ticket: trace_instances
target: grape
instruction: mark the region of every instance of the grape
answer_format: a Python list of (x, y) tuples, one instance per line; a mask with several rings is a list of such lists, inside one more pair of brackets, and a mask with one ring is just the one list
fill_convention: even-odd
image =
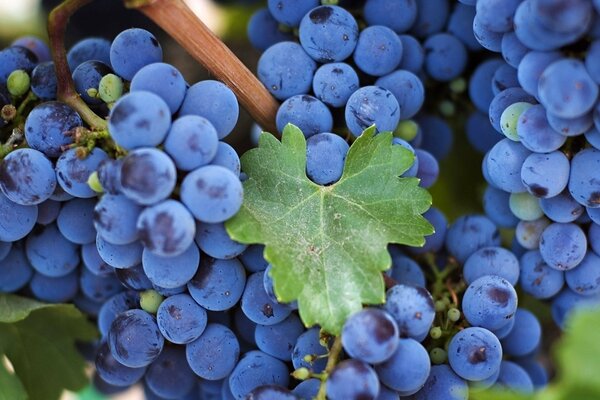
[(237, 177), (229, 170), (220, 166), (210, 165), (194, 170), (185, 177), (181, 186), (181, 200), (198, 220), (210, 223), (216, 223), (223, 222), (233, 216), (238, 211), (241, 206), (243, 196), (241, 183)]
[(538, 198), (528, 193), (511, 193), (509, 199), (509, 206), (513, 214), (522, 221), (533, 221), (538, 219), (544, 215), (543, 211), (540, 206)]
[(141, 379), (146, 374), (146, 367), (134, 368), (128, 367), (118, 362), (113, 356), (106, 341), (102, 342), (98, 348), (95, 362), (96, 370), (101, 379), (112, 385), (120, 387), (126, 387), (132, 385)]
[(234, 173), (235, 175), (239, 177), (241, 169), (241, 164), (240, 159), (237, 153), (234, 148), (230, 145), (224, 142), (218, 142), (217, 152), (215, 156), (211, 161), (211, 165), (216, 165), (221, 166), (228, 169)]
[(560, 32), (571, 32), (579, 27), (583, 21), (590, 18), (590, 14), (593, 13), (592, 5), (590, 1), (582, 0), (533, 0), (532, 7), (536, 14), (536, 20), (550, 30)]
[(3, 245), (3, 247), (8, 247), (10, 251), (0, 262), (0, 292), (7, 293), (16, 292), (25, 286), (30, 280), (34, 272), (29, 263), (21, 246), (20, 245), (8, 246)]
[(59, 214), (61, 207), (61, 203), (50, 199), (38, 204), (38, 214), (36, 222), (42, 225), (47, 225), (55, 221)]
[(82, 269), (80, 277), (80, 291), (88, 298), (97, 302), (103, 302), (117, 293), (123, 290), (122, 286), (114, 273), (103, 275), (95, 275), (87, 269)]
[(300, 2), (292, 0), (268, 0), (268, 8), (274, 18), (281, 23), (293, 27), (298, 26), (305, 15), (307, 13), (313, 8), (318, 6), (320, 2), (317, 0), (307, 0)]
[(500, 189), (507, 192), (514, 193), (525, 192), (526, 189), (521, 179), (521, 172), (523, 164), (531, 152), (519, 144), (508, 139), (503, 139), (496, 144), (489, 152), (486, 164), (490, 179), (495, 186)]
[(588, 234), (589, 243), (592, 250), (596, 252), (596, 253), (600, 253), (600, 241), (597, 239), (600, 239), (600, 226), (596, 223), (591, 223), (589, 227)]
[(502, 38), (501, 47), (501, 52), (504, 59), (508, 64), (514, 68), (518, 68), (521, 61), (528, 52), (529, 50), (519, 39), (514, 31), (509, 31), (504, 34)]
[(328, 349), (321, 344), (319, 328), (310, 328), (299, 336), (294, 346), (292, 353), (292, 362), (294, 369), (305, 367), (315, 373), (320, 373), (325, 369), (327, 358), (321, 356), (328, 355)]
[(535, 99), (521, 89), (522, 88), (513, 87), (504, 90), (495, 95), (495, 96), (490, 104), (489, 111), (489, 115), (490, 121), (493, 126), (498, 132), (502, 133), (501, 124), (501, 116), (505, 109), (506, 109), (511, 105), (518, 102), (534, 103)]
[(57, 220), (57, 226), (61, 234), (68, 240), (73, 243), (80, 244), (87, 244), (95, 242), (96, 234), (93, 223), (92, 216), (94, 212), (95, 201), (91, 199), (74, 199), (64, 204), (60, 211)]
[(124, 291), (114, 295), (103, 302), (98, 314), (98, 328), (102, 336), (106, 337), (113, 321), (120, 314), (130, 309), (137, 308), (139, 305), (139, 296), (136, 292)]
[(250, 272), (254, 272), (263, 271), (267, 268), (269, 264), (264, 258), (263, 254), (265, 249), (264, 245), (251, 245), (239, 256), (239, 260), (243, 263), (244, 267)]
[(447, 27), (447, 31), (458, 38), (470, 51), (478, 51), (482, 49), (481, 46), (474, 36), (472, 27), (475, 14), (475, 8), (461, 4), (456, 4), (453, 11), (450, 15)]
[(585, 138), (589, 144), (590, 144), (595, 148), (600, 150), (600, 131), (594, 127), (592, 127), (592, 128), (585, 132)]
[(160, 330), (164, 337), (172, 343), (183, 344), (189, 343), (197, 339), (202, 333), (206, 327), (207, 321), (206, 311), (201, 307), (187, 294), (179, 294), (167, 298), (160, 305), (157, 312), (157, 323)]
[(538, 83), (541, 75), (545, 68), (554, 62), (561, 59), (561, 53), (557, 52), (551, 52), (531, 51), (525, 54), (518, 67), (518, 79), (521, 86), (526, 92), (536, 97), (538, 96)]
[(548, 123), (554, 130), (565, 136), (577, 136), (582, 134), (593, 126), (593, 120), (592, 111), (579, 117), (573, 118), (562, 118), (553, 114), (548, 111), (547, 114)]
[(436, 116), (424, 114), (421, 113), (416, 121), (422, 133), (422, 142), (419, 147), (423, 150), (427, 151), (433, 155), (436, 160), (443, 161), (449, 154), (453, 144), (453, 134), (452, 130), (445, 120)]
[(304, 134), (307, 138), (318, 133), (331, 131), (333, 127), (333, 119), (330, 111), (324, 103), (312, 96), (306, 95), (296, 95), (285, 100), (279, 108), (276, 117), (276, 123), (278, 131), (282, 133), (286, 125), (290, 123), (296, 125)]
[(394, 351), (387, 354), (388, 359), (382, 363), (375, 366), (375, 369), (382, 383), (388, 387), (402, 393), (413, 393), (422, 387), (429, 375), (430, 371), (430, 363), (429, 356), (425, 348), (417, 341), (411, 338), (401, 338), (398, 343), (397, 347)]
[(256, 388), (246, 395), (245, 399), (250, 400), (297, 400), (297, 397), (291, 393), (288, 389), (278, 385), (263, 385)]
[(479, 15), (476, 14), (473, 20), (473, 24), (472, 26), (474, 35), (476, 39), (480, 44), (484, 48), (493, 52), (501, 52), (501, 44), (503, 33), (499, 32), (494, 32), (486, 28), (480, 20)]
[(123, 82), (121, 78), (114, 74), (110, 73), (104, 76), (103, 76), (98, 85), (98, 91), (97, 96), (103, 101), (107, 103), (114, 103), (122, 96), (123, 92)]
[(267, 8), (261, 8), (254, 13), (248, 22), (247, 31), (247, 37), (252, 46), (259, 50), (264, 51), (271, 46), (280, 42), (293, 40), (291, 33), (285, 32), (279, 29), (279, 22), (275, 20), (270, 12)]
[(8, 242), (4, 242), (0, 241), (0, 261), (4, 260), (7, 257), (10, 252), (12, 248), (12, 243)]
[(144, 273), (142, 265), (138, 265), (125, 269), (115, 269), (115, 273), (123, 285), (127, 288), (134, 290), (140, 291), (150, 289), (154, 286), (152, 284)]
[(58, 159), (56, 163), (56, 175), (58, 183), (65, 192), (75, 197), (84, 198), (91, 198), (96, 196), (96, 193), (91, 189), (87, 183), (90, 174), (96, 170), (101, 162), (109, 157), (101, 148), (96, 147), (83, 159), (79, 158), (78, 153), (76, 148), (72, 148), (64, 152)]
[(417, 17), (410, 30), (417, 38), (426, 38), (431, 36), (436, 33), (441, 31), (444, 27), (449, 14), (449, 2), (442, 0), (416, 0), (417, 12)]
[(40, 63), (42, 62), (46, 62), (51, 60), (51, 55), (50, 50), (48, 46), (44, 41), (39, 38), (35, 36), (21, 36), (13, 41), (10, 46), (19, 46), (24, 47), (34, 53)]
[(425, 99), (425, 94), (423, 85), (421, 81), (416, 75), (409, 71), (401, 70), (397, 70), (387, 75), (383, 76), (376, 81), (376, 85), (389, 90), (394, 95), (400, 106), (401, 114), (403, 120), (411, 118), (417, 114), (421, 108)]
[(548, 383), (548, 373), (545, 368), (541, 363), (536, 361), (532, 358), (525, 358), (514, 361), (525, 370), (531, 379), (533, 383), (536, 390), (545, 387)]
[(141, 148), (130, 152), (124, 159), (121, 169), (121, 182), (122, 192), (130, 199), (141, 205), (149, 205), (154, 204), (169, 197), (175, 187), (177, 174), (173, 161), (163, 152), (157, 149), (151, 148)]
[(294, 314), (290, 314), (285, 320), (273, 325), (262, 325), (258, 324), (254, 333), (254, 337), (257, 347), (265, 353), (284, 361), (291, 361), (292, 355), (292, 350), (298, 338), (304, 331), (304, 326), (298, 317)]
[(528, 149), (537, 153), (548, 153), (559, 149), (565, 143), (567, 138), (554, 130), (549, 124), (543, 105), (534, 105), (522, 113), (519, 118), (517, 125), (517, 134), (522, 144)]
[(79, 249), (77, 245), (68, 241), (59, 231), (55, 224), (51, 224), (29, 235), (26, 242), (26, 251), (27, 257), (33, 268), (40, 273), (49, 277), (59, 277), (67, 275), (76, 269), (80, 262)]
[(358, 25), (352, 14), (340, 7), (336, 6), (323, 5), (312, 9), (304, 15), (300, 23), (299, 30), (299, 39), (302, 46), (308, 55), (318, 62), (325, 63), (342, 61), (350, 56), (359, 42), (360, 44)]
[(368, 127), (375, 125), (378, 132), (387, 131), (393, 131), (396, 127), (400, 119), (400, 108), (398, 102), (392, 93), (386, 89), (373, 86), (366, 86), (361, 88), (352, 94), (346, 105), (345, 112), (345, 117), (346, 123), (353, 135), (357, 137)]
[(107, 243), (100, 235), (96, 235), (96, 244), (98, 252), (102, 260), (114, 268), (121, 269), (129, 268), (141, 263), (142, 257), (143, 247), (139, 241), (137, 241), (124, 245), (116, 245)]
[(270, 93), (279, 100), (284, 100), (295, 95), (306, 94), (309, 92), (317, 65), (313, 59), (306, 53), (302, 46), (296, 43), (287, 41), (275, 44), (266, 50), (261, 56), (258, 63), (257, 72), (257, 76)]
[(44, 302), (53, 303), (64, 303), (69, 301), (74, 298), (77, 293), (79, 287), (77, 271), (74, 271), (69, 274), (58, 277), (51, 277), (35, 272), (29, 283), (29, 288), (34, 298)]
[(509, 200), (510, 194), (501, 190), (495, 188), (489, 185), (484, 192), (483, 201), (483, 205), (486, 215), (497, 225), (501, 227), (515, 227), (519, 220), (514, 215), (510, 209), (509, 204)]
[(563, 287), (565, 280), (565, 276), (564, 272), (549, 267), (544, 261), (539, 251), (527, 251), (520, 259), (521, 270), (520, 283), (521, 289), (536, 298), (543, 299), (550, 298), (557, 294)]
[(469, 143), (480, 153), (485, 153), (488, 151), (502, 138), (491, 125), (487, 116), (477, 110), (470, 115), (466, 123), (466, 132)]
[(576, 201), (585, 206), (591, 208), (600, 207), (600, 183), (596, 177), (595, 172), (600, 161), (600, 151), (592, 148), (588, 148), (577, 153), (571, 161), (571, 170), (568, 187), (571, 194)]
[(98, 89), (100, 81), (104, 75), (111, 73), (112, 71), (108, 65), (96, 60), (91, 60), (81, 63), (73, 72), (73, 80), (76, 91), (85, 102), (90, 105), (97, 105), (102, 103), (102, 100), (94, 96), (91, 96), (88, 91), (90, 89)]
[(29, 147), (40, 151), (49, 157), (57, 157), (61, 155), (62, 151), (62, 147), (70, 144), (74, 141), (71, 136), (64, 134), (75, 128), (82, 125), (82, 121), (78, 114), (66, 104), (58, 102), (53, 101), (43, 103), (35, 107), (28, 115), (25, 124), (25, 136)]
[(412, 27), (417, 17), (417, 3), (409, 0), (369, 0), (365, 3), (364, 10), (364, 17), (368, 25), (383, 25), (392, 29), (397, 33), (405, 32)]
[(167, 289), (172, 289), (187, 284), (194, 276), (197, 271), (200, 260), (200, 253), (196, 245), (193, 242), (186, 250), (178, 255), (165, 257), (154, 254), (147, 248), (143, 250), (142, 262), (144, 270), (150, 281), (154, 284)]
[[(515, 322), (514, 318), (511, 318), (507, 324), (500, 328), (496, 330), (491, 331), (498, 339), (502, 339), (506, 337), (512, 330), (514, 326)], [(481, 383), (486, 385), (483, 386), (491, 386), (496, 381), (499, 370), (493, 375), (489, 378), (485, 380)]]
[(6, 84), (8, 78), (11, 73), (16, 70), (21, 70), (30, 73), (38, 62), (37, 56), (27, 48), (19, 46), (11, 46), (0, 51), (0, 84)]
[(463, 271), (463, 276), (466, 283), (470, 284), (476, 280), (486, 275), (496, 275), (502, 277), (512, 285), (515, 286), (519, 278), (519, 262), (513, 253), (501, 247), (484, 247), (470, 255), (464, 264)]
[(493, 76), (500, 66), (504, 64), (501, 59), (493, 58), (484, 61), (476, 67), (470, 78), (468, 87), (469, 97), (473, 103), (474, 106), (480, 111), (487, 114), (489, 109), (490, 104), (494, 98), (494, 94), (491, 88), (491, 84)]
[(291, 310), (286, 306), (272, 301), (269, 297), (264, 288), (263, 281), (263, 276), (264, 272), (256, 272), (248, 277), (244, 291), (241, 300), (241, 307), (247, 317), (252, 321), (258, 324), (268, 325), (272, 325), (282, 321), (289, 316)]
[(395, 32), (384, 26), (369, 26), (361, 32), (353, 55), (353, 59), (359, 69), (367, 74), (375, 76), (382, 76), (391, 73), (400, 63), (402, 56), (402, 43)]
[(116, 361), (126, 366), (133, 368), (143, 367), (148, 365), (158, 358), (163, 348), (164, 343), (164, 339), (158, 328), (154, 317), (142, 310), (136, 309), (132, 309), (119, 314), (114, 320), (108, 333), (108, 344), (112, 355)]
[(493, 333), (486, 329), (475, 327), (469, 327), (459, 332), (451, 339), (448, 351), (448, 357), (450, 365), (456, 374), (465, 379), (472, 381), (480, 381), (490, 377), (500, 368), (500, 364), (502, 360), (502, 347), (499, 341)]
[(206, 119), (202, 117), (194, 115), (189, 115), (177, 119), (173, 123), (164, 143), (165, 147), (165, 152), (171, 156), (178, 169), (186, 171), (190, 171), (211, 162), (217, 154), (219, 140), (217, 132), (211, 123)]
[(518, 71), (514, 68), (507, 64), (501, 64), (498, 68), (494, 73), (491, 84), (492, 84), (492, 92), (496, 95), (505, 90), (509, 88), (520, 88), (518, 80)]
[(562, 152), (557, 151), (545, 154), (530, 154), (522, 165), (521, 176), (524, 184), (530, 193), (539, 197), (550, 198), (558, 195), (565, 189), (568, 183), (570, 166), (569, 161)]
[(195, 242), (203, 252), (214, 258), (221, 259), (231, 259), (236, 257), (242, 253), (247, 247), (247, 245), (236, 242), (230, 238), (225, 228), (223, 223), (210, 224), (208, 223), (198, 222), (196, 225), (196, 231)]
[(99, 235), (106, 241), (112, 244), (122, 245), (131, 243), (137, 240), (139, 236), (136, 223), (143, 208), (123, 195), (119, 195), (105, 194), (98, 202), (94, 209), (94, 226)]
[(181, 399), (195, 387), (196, 383), (196, 379), (187, 362), (185, 353), (182, 348), (174, 347), (165, 347), (158, 358), (148, 366), (145, 376), (145, 382), (149, 389), (156, 394), (164, 398), (171, 399)]
[(39, 151), (25, 148), (15, 150), (8, 154), (2, 161), (0, 165), (0, 189), (11, 201), (24, 206), (36, 205), (50, 198), (56, 186), (56, 176), (51, 162)]
[(391, 354), (395, 352), (398, 345), (398, 338), (399, 332), (397, 324), (391, 316), (387, 313), (378, 309), (372, 308), (365, 308), (349, 317), (344, 324), (342, 331), (342, 344), (347, 354), (352, 358), (372, 364), (380, 363), (387, 360)]
[(334, 107), (343, 107), (347, 102), (351, 95), (360, 87), (357, 73), (351, 66), (345, 63), (331, 63), (320, 66), (316, 71), (313, 78), (312, 87), (316, 97), (327, 105)]
[(311, 378), (299, 383), (292, 391), (293, 394), (299, 398), (299, 400), (311, 400), (316, 397), (320, 387), (321, 381), (315, 378)]
[(70, 69), (73, 71), (81, 64), (86, 61), (92, 60), (96, 60), (110, 66), (110, 42), (103, 38), (95, 37), (91, 37), (79, 41), (67, 52), (67, 61)]
[[(246, 317), (240, 307), (236, 307), (233, 320), (233, 325), (236, 334), (241, 341), (242, 345), (256, 346), (255, 336), (257, 325)], [(229, 315), (224, 312), (222, 312), (223, 315)]]
[(237, 259), (225, 260), (214, 259), (203, 255), (200, 266), (195, 276), (189, 281), (187, 286), (190, 294), (198, 304), (208, 310), (215, 311), (223, 311), (232, 308), (241, 298), (246, 282), (246, 276), (242, 265)]
[(532, 250), (539, 248), (540, 239), (543, 232), (550, 223), (546, 218), (541, 218), (534, 221), (520, 221), (517, 225), (515, 234), (517, 239), (518, 243), (526, 249)]
[[(517, 295), (515, 290), (511, 284), (502, 277), (494, 275), (486, 275), (476, 280), (470, 284), (465, 292), (462, 303), (464, 315), (471, 325), (492, 330), (500, 329), (512, 319), (517, 308)], [(488, 376), (480, 378), (484, 379)]]
[(425, 150), (418, 149), (414, 150), (418, 160), (418, 168), (416, 177), (420, 179), (419, 185), (424, 188), (429, 188), (436, 182), (439, 175), (439, 165), (435, 157), (430, 153)]
[(35, 205), (29, 206), (25, 206), (17, 204), (8, 199), (5, 195), (0, 192), (0, 241), (11, 242), (21, 239), (27, 235), (32, 229), (36, 222), (38, 214), (38, 207)]
[(398, 67), (400, 69), (416, 73), (420, 72), (424, 63), (425, 55), (424, 49), (422, 48), (421, 44), (415, 37), (408, 35), (399, 35), (402, 44), (403, 52), (401, 61)]
[(172, 115), (178, 110), (182, 103), (186, 93), (187, 87), (185, 80), (179, 71), (173, 66), (169, 64), (157, 62), (143, 67), (135, 74), (131, 80), (130, 89), (132, 92), (141, 91), (146, 91), (151, 92), (159, 96), (168, 106)]
[[(421, 287), (402, 285), (396, 285), (389, 289), (386, 294), (387, 299), (383, 308), (390, 314), (397, 323), (401, 336), (414, 338), (420, 341), (425, 338), (433, 322), (435, 315), (433, 300), (430, 293), (425, 289)], [(413, 318), (417, 313), (422, 317), (418, 319)]]
[(515, 321), (514, 326), (510, 333), (501, 341), (504, 353), (511, 356), (518, 357), (526, 356), (536, 350), (540, 343), (541, 339), (541, 326), (536, 316), (526, 309), (518, 308), (514, 318)]
[(51, 100), (56, 98), (57, 90), (57, 80), (53, 62), (49, 61), (38, 64), (33, 70), (31, 77), (31, 90), (36, 96), (42, 100)]
[(375, 399), (379, 391), (379, 381), (375, 372), (369, 365), (358, 360), (351, 359), (343, 361), (336, 366), (327, 379), (326, 384), (327, 398), (334, 400), (357, 399)]
[(111, 274), (114, 270), (112, 267), (103, 261), (98, 252), (97, 247), (95, 241), (93, 243), (84, 244), (81, 248), (81, 258), (83, 262), (84, 267), (95, 275), (107, 275)]
[(451, 254), (457, 258), (460, 263), (464, 263), (468, 257), (480, 248), (491, 246), (500, 246), (500, 240), (499, 233), (493, 222), (484, 216), (480, 215), (465, 215), (457, 219), (449, 228), (446, 235), (446, 247)]
[(464, 45), (455, 37), (446, 33), (439, 33), (428, 38), (424, 43), (424, 48), (426, 53), (425, 62), (425, 70), (433, 79), (444, 82), (449, 81), (459, 76), (463, 71), (466, 65), (467, 59), (467, 53)]
[(162, 61), (162, 50), (160, 44), (151, 33), (143, 29), (136, 28), (132, 28), (123, 31), (114, 39), (110, 47), (110, 63), (115, 72), (124, 79), (131, 80), (138, 71), (146, 65)]
[(533, 393), (534, 388), (531, 379), (524, 369), (517, 364), (509, 361), (502, 361), (500, 369), (500, 373), (496, 382), (495, 387), (499, 389), (510, 390), (523, 393)]
[(563, 331), (567, 326), (570, 317), (573, 310), (593, 308), (591, 309), (597, 309), (600, 304), (596, 296), (583, 296), (574, 292), (566, 286), (558, 295), (553, 298), (551, 308), (552, 316), (554, 321)]
[(587, 71), (592, 79), (598, 84), (600, 84), (600, 64), (599, 60), (600, 54), (600, 40), (593, 41), (588, 49), (587, 54), (585, 58), (585, 64)]
[(540, 252), (545, 262), (551, 267), (558, 270), (569, 270), (575, 268), (583, 259), (585, 255), (587, 247), (587, 241), (586, 236), (582, 229), (577, 225), (572, 223), (551, 223), (543, 232), (540, 239)]
[(482, 0), (477, 2), (476, 6), (476, 10), (482, 24), (488, 29), (495, 32), (507, 32), (513, 29), (513, 17), (517, 7), (521, 0)]
[(519, 139), (517, 132), (517, 126), (519, 118), (524, 112), (532, 106), (532, 104), (524, 102), (517, 102), (509, 106), (502, 112), (500, 120), (500, 126), (503, 134), (508, 138), (514, 141), (518, 141)]
[(308, 138), (307, 143), (306, 168), (307, 176), (314, 182), (320, 185), (329, 185), (339, 180), (342, 175), (344, 164), (349, 147), (346, 141), (338, 135), (330, 133), (319, 133)]
[(597, 266), (600, 261), (600, 257), (591, 251), (588, 251), (577, 267), (565, 272), (565, 279), (569, 288), (580, 295), (589, 296), (600, 293), (600, 277)]
[(415, 400), (439, 399), (458, 400), (468, 400), (468, 387), (466, 382), (456, 375), (448, 365), (435, 365), (431, 367), (431, 372), (424, 386), (415, 394), (408, 399)]
[(270, 384), (287, 386), (289, 381), (288, 376), (289, 372), (286, 365), (281, 361), (262, 352), (254, 350), (246, 353), (242, 359), (237, 364), (229, 377), (229, 386), (235, 399), (243, 399), (247, 393), (260, 386)]

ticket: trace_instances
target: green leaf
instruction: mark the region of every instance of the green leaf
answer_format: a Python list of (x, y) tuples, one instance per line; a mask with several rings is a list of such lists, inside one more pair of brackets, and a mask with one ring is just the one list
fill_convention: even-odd
[(16, 375), (9, 372), (4, 364), (2, 359), (2, 355), (0, 355), (0, 400), (27, 400), (27, 395), (22, 384)]
[(45, 304), (32, 300), (9, 294), (0, 294), (0, 355), (5, 354), (12, 364), (16, 374), (24, 386), (29, 400), (47, 400), (58, 399), (64, 389), (76, 391), (86, 386), (90, 382), (85, 373), (85, 362), (75, 347), (75, 341), (90, 341), (98, 337), (94, 325), (87, 321), (86, 317), (72, 305), (58, 304)]
[(431, 198), (427, 191), (419, 187), (417, 178), (398, 178), (413, 162), (412, 154), (400, 146), (392, 146), (392, 133), (375, 134), (375, 128), (368, 128), (350, 147), (341, 179), (331, 186), (318, 186), (306, 177), (306, 141), (302, 131), (290, 124), (284, 130), (281, 142), (268, 132), (261, 135), (258, 148), (248, 151), (242, 158), (242, 169), (249, 177), (244, 183), (244, 203), (239, 213), (226, 224), (227, 229), (232, 238), (240, 242), (265, 244), (265, 257), (273, 266), (272, 272), (276, 296), (283, 302), (298, 300), (300, 316), (307, 326), (318, 324), (333, 335), (339, 333), (346, 318), (365, 304), (381, 304), (385, 298), (384, 284), (381, 272), (391, 267), (391, 259), (387, 249), (388, 242), (418, 246), (424, 245), (424, 235), (434, 233), (431, 226), (421, 215), (431, 206)]

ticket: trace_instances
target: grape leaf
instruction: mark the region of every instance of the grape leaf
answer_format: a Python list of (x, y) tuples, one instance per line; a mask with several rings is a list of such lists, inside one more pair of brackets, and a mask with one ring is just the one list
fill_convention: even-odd
[(16, 375), (9, 372), (3, 362), (1, 354), (0, 357), (0, 400), (27, 400), (27, 395), (22, 384)]
[(284, 129), (281, 142), (268, 132), (261, 135), (258, 148), (248, 151), (242, 158), (242, 169), (249, 177), (244, 183), (244, 203), (239, 213), (225, 224), (231, 237), (239, 242), (265, 244), (264, 258), (273, 265), (272, 271), (275, 293), (282, 303), (298, 300), (300, 317), (307, 326), (318, 324), (329, 333), (338, 334), (346, 318), (365, 304), (380, 304), (386, 299), (382, 272), (390, 267), (391, 259), (387, 249), (387, 243), (398, 243), (416, 246), (424, 245), (424, 236), (434, 232), (431, 226), (421, 215), (431, 206), (431, 198), (427, 191), (419, 187), (417, 178), (398, 178), (413, 163), (413, 154), (400, 146), (392, 146), (392, 133), (375, 134), (375, 128), (368, 128), (354, 143), (349, 150), (341, 179), (331, 186), (319, 186), (306, 177), (306, 141), (301, 131), (291, 124)]
[(73, 305), (57, 304), (46, 304), (10, 294), (0, 294), (0, 357), (4, 354), (11, 362), (17, 375), (26, 391), (28, 400), (47, 400), (58, 399), (64, 389), (78, 390), (90, 383), (85, 374), (85, 362), (75, 347), (75, 341), (90, 341), (96, 338), (97, 334), (95, 327)]

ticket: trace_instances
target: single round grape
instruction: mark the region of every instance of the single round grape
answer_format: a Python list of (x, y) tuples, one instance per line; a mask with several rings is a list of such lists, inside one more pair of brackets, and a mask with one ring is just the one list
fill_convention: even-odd
[(516, 312), (515, 317), (515, 322), (514, 326), (508, 335), (501, 340), (502, 348), (505, 354), (515, 357), (523, 357), (535, 351), (540, 344), (542, 333), (541, 325), (536, 316), (526, 309), (519, 308)]
[(260, 351), (253, 350), (245, 354), (237, 364), (229, 377), (229, 386), (235, 399), (243, 399), (247, 393), (262, 385), (272, 384), (287, 387), (289, 382), (289, 372), (287, 366), (281, 361)]
[(517, 127), (519, 118), (523, 112), (532, 107), (532, 104), (525, 102), (517, 102), (509, 106), (502, 112), (500, 120), (500, 126), (503, 134), (508, 138), (514, 141), (519, 141), (519, 138), (517, 134)]
[(349, 317), (344, 324), (342, 331), (342, 344), (347, 354), (351, 357), (372, 364), (380, 363), (388, 359), (398, 346), (399, 336), (399, 332), (398, 327), (394, 319), (387, 312), (374, 308), (366, 308)]
[(34, 149), (25, 148), (14, 150), (5, 156), (0, 165), (0, 188), (5, 195), (12, 201), (23, 206), (27, 206), (39, 204), (50, 198), (54, 191), (56, 186), (56, 175), (52, 164), (44, 154)]
[(354, 136), (358, 137), (367, 128), (375, 124), (377, 132), (394, 131), (400, 119), (400, 108), (398, 102), (392, 93), (386, 89), (375, 86), (366, 86), (359, 89), (352, 94), (346, 105), (345, 112), (345, 119), (348, 127)]
[(513, 286), (502, 277), (494, 275), (486, 275), (476, 280), (468, 286), (463, 298), (462, 306), (464, 315), (471, 325), (484, 328), (491, 330), (496, 330), (501, 328), (508, 323), (514, 316), (517, 306), (517, 295)]
[(488, 378), (495, 373), (500, 367), (503, 352), (500, 342), (494, 334), (487, 329), (476, 327), (469, 327), (459, 332), (451, 339), (448, 351), (448, 357), (450, 365), (454, 371), (463, 378), (472, 381), (479, 381)]
[(583, 230), (577, 225), (573, 223), (564, 224), (562, 223), (551, 223), (543, 232), (540, 238), (540, 244), (539, 249), (544, 260), (550, 267), (564, 271), (572, 269), (578, 266), (585, 256), (587, 247), (587, 239)]
[(164, 339), (158, 328), (154, 317), (142, 310), (134, 309), (123, 312), (115, 318), (108, 333), (108, 342), (111, 353), (117, 362), (132, 368), (137, 368), (147, 366), (159, 356), (164, 344)]
[(240, 299), (244, 290), (246, 282), (246, 275), (243, 266), (237, 259), (225, 260), (214, 259), (203, 255), (200, 266), (195, 276), (188, 282), (187, 287), (190, 294), (199, 305), (208, 310), (213, 311), (224, 311), (232, 308)]
[(430, 359), (426, 349), (417, 341), (411, 338), (400, 338), (396, 350), (388, 355), (388, 359), (382, 363), (375, 366), (375, 369), (382, 383), (390, 388), (400, 392), (414, 392), (420, 388), (424, 384), (428, 377), (430, 372)]
[(526, 221), (533, 221), (538, 219), (544, 215), (543, 211), (540, 205), (538, 198), (526, 192), (524, 193), (511, 193), (509, 199), (509, 207), (514, 215), (521, 220)]
[(91, 198), (97, 195), (89, 186), (87, 182), (89, 177), (98, 167), (100, 163), (108, 158), (107, 152), (96, 146), (85, 158), (81, 159), (76, 148), (72, 148), (64, 152), (56, 162), (56, 174), (58, 183), (65, 192), (75, 197), (84, 198)]
[(146, 274), (152, 283), (161, 287), (168, 289), (173, 289), (187, 284), (194, 276), (197, 272), (201, 256), (197, 246), (192, 242), (185, 251), (175, 256), (171, 256), (165, 257), (157, 255), (146, 248), (143, 250), (142, 261), (143, 267)]
[(501, 247), (484, 247), (473, 253), (466, 261), (463, 268), (463, 275), (466, 283), (470, 284), (474, 281), (486, 275), (497, 275), (507, 280), (511, 285), (516, 286), (520, 273), (519, 266), (519, 262), (517, 258), (513, 253), (506, 249)]
[[(384, 310), (388, 312), (394, 319), (398, 326), (401, 336), (414, 338), (420, 340), (426, 337), (433, 322), (435, 315), (433, 300), (429, 292), (425, 288), (405, 285), (396, 285), (389, 289), (386, 294), (387, 301), (384, 305)], [(421, 316), (417, 320), (413, 317), (417, 314)]]
[(326, 105), (315, 97), (308, 95), (296, 95), (283, 102), (279, 108), (276, 117), (276, 123), (278, 131), (282, 133), (287, 124), (294, 124), (300, 129), (307, 138), (313, 135), (323, 132), (330, 132), (333, 127), (333, 118), (330, 111)]
[(564, 272), (549, 267), (543, 259), (539, 251), (527, 251), (520, 259), (521, 270), (520, 285), (523, 291), (531, 295), (536, 298), (541, 299), (551, 298), (559, 292), (564, 285), (565, 280), (565, 276)]
[(121, 32), (113, 41), (110, 47), (110, 63), (115, 72), (124, 79), (131, 81), (135, 74), (146, 65), (162, 61), (162, 50), (160, 45), (156, 38), (149, 32), (143, 29), (135, 28), (131, 28)]
[(207, 322), (207, 315), (205, 310), (196, 303), (192, 297), (186, 294), (178, 294), (167, 298), (160, 304), (156, 315), (158, 327), (165, 338), (173, 343), (180, 344), (187, 344), (197, 339), (204, 332)]
[(141, 148), (131, 151), (124, 159), (121, 168), (120, 180), (122, 192), (130, 199), (141, 205), (151, 205), (168, 198), (175, 187), (177, 175), (175, 165), (168, 155), (158, 149), (152, 148)]
[(186, 171), (190, 171), (211, 162), (217, 154), (219, 140), (217, 132), (213, 125), (205, 118), (195, 115), (189, 115), (178, 118), (174, 121), (164, 142), (165, 152), (171, 156), (178, 169)]
[(367, 364), (359, 360), (352, 359), (343, 361), (336, 366), (327, 379), (326, 384), (327, 398), (334, 400), (357, 399), (355, 398), (374, 399), (378, 395), (380, 384), (376, 372)]
[(83, 125), (81, 118), (77, 112), (64, 103), (53, 101), (42, 103), (33, 108), (26, 118), (24, 130), (27, 142), (30, 148), (35, 149), (40, 151), (49, 157), (59, 157), (62, 153), (63, 146), (67, 146), (73, 143), (73, 136), (64, 134), (75, 128)]

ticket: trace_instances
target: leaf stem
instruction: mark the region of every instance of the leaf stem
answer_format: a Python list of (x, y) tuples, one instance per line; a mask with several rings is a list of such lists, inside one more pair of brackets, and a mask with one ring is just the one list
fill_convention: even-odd
[(252, 116), (262, 129), (276, 133), (275, 118), (279, 105), (262, 84), (253, 74), (218, 37), (211, 32), (206, 26), (185, 4), (182, 0), (124, 0), (127, 7), (136, 8), (152, 20), (163, 29), (172, 37), (212, 74), (221, 80), (233, 90), (242, 105)]
[(329, 353), (329, 357), (324, 371), (321, 376), (321, 384), (317, 395), (315, 400), (326, 400), (326, 381), (328, 377), (331, 373), (335, 367), (338, 361), (342, 348), (341, 336), (336, 336), (335, 340)]
[(75, 90), (70, 69), (67, 62), (66, 51), (64, 45), (64, 37), (68, 20), (81, 7), (89, 3), (94, 0), (66, 0), (52, 10), (48, 18), (48, 32), (51, 50), (57, 77), (57, 98), (77, 111), (84, 121), (90, 126), (92, 130), (102, 130), (106, 129), (107, 125), (106, 121), (94, 113), (81, 98)]

